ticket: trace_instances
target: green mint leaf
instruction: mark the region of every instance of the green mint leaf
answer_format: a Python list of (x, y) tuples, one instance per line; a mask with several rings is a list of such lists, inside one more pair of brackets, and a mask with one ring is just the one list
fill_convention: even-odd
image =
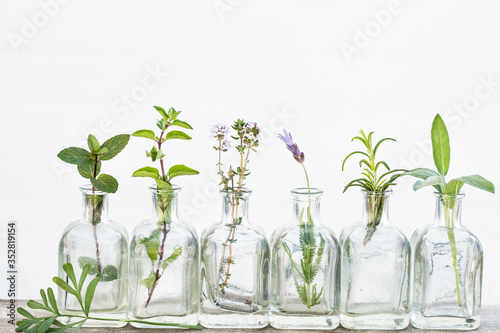
[[(89, 179), (93, 177), (94, 176), (94, 172), (95, 160), (90, 164), (86, 165), (78, 165), (77, 167), (78, 171), (83, 178)], [(100, 173), (101, 167), (101, 161), (99, 160), (97, 164), (96, 176)]]
[(450, 148), (448, 132), (445, 124), (443, 120), (439, 114), (437, 114), (433, 122), (431, 132), (434, 162), (438, 171), (445, 176), (448, 172), (450, 161)]
[(445, 189), (445, 194), (454, 195), (458, 194), (464, 184), (465, 183), (461, 181), (456, 179), (452, 179), (447, 185)]
[(144, 279), (139, 283), (144, 286), (149, 290), (151, 289), (155, 281), (155, 275), (150, 275), (148, 278)]
[(190, 175), (195, 175), (199, 174), (199, 172), (184, 165), (174, 165), (169, 169), (168, 174), (169, 180), (170, 180), (175, 177), (179, 176)]
[(89, 148), (92, 153), (97, 153), (100, 149), (100, 145), (97, 139), (91, 134), (90, 133), (87, 140), (88, 146)]
[(113, 281), (114, 280), (118, 279), (118, 269), (113, 265), (107, 265), (103, 268), (102, 272), (102, 276), (100, 281), (105, 282)]
[(117, 191), (118, 187), (118, 183), (116, 179), (110, 175), (106, 174), (102, 174), (95, 178), (90, 178), (91, 184), (95, 187), (100, 191), (108, 193), (114, 193)]
[(86, 294), (85, 293), (84, 312), (87, 317), (88, 316), (90, 309), (91, 304), (97, 285), (99, 281), (99, 277), (96, 277), (91, 281), (87, 287)]
[(153, 106), (166, 121), (168, 122), (169, 118), (165, 110), (161, 107), (157, 106)]
[(167, 190), (172, 188), (171, 184), (168, 182), (167, 182), (162, 179), (155, 179), (155, 181), (157, 185), (158, 189), (163, 189)]
[(160, 246), (160, 236), (162, 232), (160, 229), (155, 229), (151, 234), (149, 237), (142, 238), (139, 242), (139, 244), (141, 244), (145, 246), (148, 257), (153, 261), (157, 260)]
[(133, 133), (132, 132), (132, 136), (137, 137), (141, 137), (149, 139), (155, 140), (155, 134), (152, 130), (148, 130), (144, 129), (143, 130), (139, 130)]
[(428, 186), (432, 186), (441, 184), (441, 177), (439, 176), (431, 176), (424, 180), (420, 180), (416, 182), (413, 186), (413, 189), (416, 191), (424, 187)]
[(121, 134), (111, 138), (106, 141), (101, 145), (101, 149), (103, 148), (107, 148), (108, 152), (101, 156), (101, 160), (110, 160), (123, 150), (129, 142), (130, 136), (129, 134)]
[(170, 132), (166, 134), (163, 140), (164, 141), (174, 139), (189, 140), (193, 139), (190, 136), (185, 133), (181, 131), (170, 131)]
[(495, 193), (495, 187), (493, 183), (487, 180), (481, 176), (479, 175), (472, 175), (468, 176), (465, 176), (455, 179), (469, 185), (477, 188), (491, 193)]
[(94, 161), (90, 152), (82, 148), (76, 147), (68, 147), (70, 148), (63, 149), (57, 156), (62, 160), (67, 163), (78, 165), (86, 165), (90, 164)]
[(96, 259), (90, 257), (84, 256), (82, 256), (78, 258), (78, 262), (79, 266), (83, 269), (87, 264), (89, 267), (89, 269), (88, 274), (92, 275), (96, 275), (98, 271), (98, 264)]
[(176, 126), (192, 130), (193, 128), (186, 122), (179, 120), (174, 120), (171, 124), (172, 126)]
[(160, 130), (164, 130), (165, 129), (168, 122), (168, 121), (162, 118), (162, 119), (157, 121), (157, 126)]
[(132, 177), (149, 177), (155, 179), (159, 179), (160, 177), (159, 171), (157, 168), (151, 167), (144, 167), (135, 171), (132, 175)]
[(174, 249), (173, 253), (166, 259), (162, 262), (162, 269), (166, 269), (168, 265), (177, 259), (182, 253), (182, 248), (178, 246), (177, 245)]
[(96, 153), (99, 155), (103, 155), (107, 153), (108, 151), (108, 149), (106, 148), (102, 148)]

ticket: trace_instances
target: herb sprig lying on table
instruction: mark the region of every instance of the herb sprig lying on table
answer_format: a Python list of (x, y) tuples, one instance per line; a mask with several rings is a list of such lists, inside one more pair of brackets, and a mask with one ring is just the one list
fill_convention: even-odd
[[(71, 286), (63, 280), (58, 277), (53, 278), (54, 283), (67, 292), (77, 298), (84, 315), (72, 315), (60, 313), (53, 291), (50, 287), (45, 292), (42, 288), (40, 292), (43, 303), (31, 300), (28, 301), (27, 306), (32, 309), (37, 310), (44, 310), (50, 313), (50, 315), (41, 317), (36, 317), (28, 311), (21, 307), (18, 308), (18, 313), (26, 318), (17, 321), (17, 325), (16, 332), (35, 333), (44, 333), (48, 332), (55, 333), (62, 332), (73, 327), (73, 333), (79, 329), (89, 320), (124, 322), (133, 322), (151, 325), (176, 327), (194, 329), (203, 329), (199, 326), (169, 323), (159, 323), (137, 320), (119, 319), (99, 318), (89, 316), (90, 309), (96, 288), (99, 282), (99, 277), (95, 278), (87, 285), (85, 295), (82, 295), (82, 290), (90, 269), (90, 265), (85, 265), (79, 279), (77, 280), (74, 272), (73, 267), (69, 262), (62, 266), (73, 286)], [(63, 318), (69, 319), (73, 318), (77, 320), (69, 324), (64, 324), (59, 320)]]

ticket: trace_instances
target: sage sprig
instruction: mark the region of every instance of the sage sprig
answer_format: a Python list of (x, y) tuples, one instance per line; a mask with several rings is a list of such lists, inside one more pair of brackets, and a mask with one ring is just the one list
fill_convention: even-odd
[(130, 135), (126, 134), (120, 134), (109, 139), (101, 145), (93, 135), (89, 134), (87, 141), (89, 150), (78, 147), (70, 147), (62, 150), (57, 156), (66, 163), (72, 164), (77, 166), (78, 171), (83, 178), (89, 179), (94, 188), (100, 191), (108, 193), (115, 193), (118, 188), (118, 181), (112, 176), (108, 174), (100, 174), (102, 161), (110, 160), (123, 150), (129, 142)]
[[(53, 282), (62, 289), (77, 299), (83, 312), (83, 315), (73, 315), (61, 313), (58, 306), (53, 290), (49, 287), (46, 291), (41, 288), (40, 293), (43, 303), (32, 300), (27, 301), (27, 307), (36, 310), (46, 310), (50, 315), (41, 317), (35, 317), (32, 313), (21, 307), (18, 308), (18, 313), (26, 318), (17, 321), (15, 332), (38, 333), (44, 333), (49, 332), (58, 333), (70, 329), (74, 332), (78, 330), (89, 320), (124, 322), (133, 322), (161, 326), (165, 326), (194, 329), (201, 329), (201, 326), (196, 326), (181, 324), (152, 322), (137, 320), (119, 319), (101, 318), (90, 316), (90, 311), (95, 291), (100, 280), (99, 276), (93, 279), (86, 285), (85, 295), (81, 294), (91, 267), (88, 265), (84, 265), (81, 275), (77, 281), (73, 268), (69, 262), (62, 266), (72, 285), (71, 286), (59, 277), (54, 277)], [(60, 322), (63, 317), (65, 322), (71, 319), (75, 320), (74, 322), (67, 324)]]
[[(304, 221), (305, 210), (303, 208), (299, 216), (299, 244), (301, 249), (302, 255), (300, 262), (300, 266), (294, 262), (292, 253), (287, 243), (283, 241), (282, 245), (289, 258), (292, 268), (292, 274), (297, 292), (303, 304), (310, 309), (312, 306), (320, 304), (319, 300), (322, 294), (324, 287), (317, 291), (317, 284), (313, 284), (315, 278), (320, 266), (325, 246), (325, 241), (320, 234), (320, 243), (317, 247), (315, 233), (314, 222), (311, 216), (311, 202), (309, 198), (309, 205), (307, 209), (307, 221)], [(284, 130), (283, 135), (279, 134), (278, 136), (285, 144), (287, 148), (292, 154), (294, 158), (302, 167), (305, 175), (309, 195), (311, 192), (309, 178), (304, 164), (305, 158), (305, 154), (301, 152), (297, 144), (293, 142), (292, 135)], [(303, 283), (299, 283), (299, 278)]]
[(182, 131), (169, 129), (173, 126), (191, 130), (193, 128), (186, 122), (177, 118), (182, 113), (171, 107), (168, 111), (158, 106), (154, 106), (157, 112), (161, 115), (161, 119), (157, 120), (156, 124), (161, 133), (157, 136), (153, 130), (144, 129), (134, 132), (131, 136), (145, 138), (154, 142), (153, 146), (150, 150), (146, 151), (146, 155), (151, 158), (152, 162), (160, 161), (160, 171), (156, 168), (147, 166), (136, 170), (131, 177), (145, 177), (152, 178), (156, 183), (158, 191), (157, 196), (158, 200), (157, 204), (159, 213), (158, 228), (152, 231), (150, 235), (141, 239), (139, 243), (144, 246), (147, 254), (151, 261), (152, 268), (149, 276), (141, 281), (141, 285), (145, 286), (148, 291), (148, 297), (145, 307), (149, 305), (155, 289), (160, 279), (163, 275), (168, 265), (174, 261), (181, 255), (183, 250), (180, 246), (176, 246), (171, 254), (165, 258), (165, 244), (167, 235), (170, 230), (171, 216), (170, 217), (172, 194), (168, 190), (172, 189), (172, 179), (179, 176), (194, 175), (200, 174), (199, 172), (184, 165), (175, 165), (171, 166), (167, 173), (165, 171), (163, 145), (170, 140), (191, 140), (190, 136)]
[(461, 306), (462, 302), (460, 288), (460, 276), (458, 270), (458, 263), (457, 250), (454, 232), (455, 204), (456, 197), (460, 192), (463, 186), (466, 184), (491, 193), (495, 193), (495, 188), (494, 184), (478, 174), (456, 178), (446, 182), (445, 177), (448, 173), (449, 169), (451, 153), (449, 135), (445, 123), (438, 113), (433, 120), (431, 131), (431, 137), (433, 153), (433, 158), (437, 171), (425, 168), (420, 168), (412, 169), (404, 174), (412, 176), (420, 179), (412, 186), (415, 191), (428, 186), (433, 186), (441, 196), (441, 201), (443, 205), (445, 222), (450, 243), (453, 265), (455, 273), (455, 279), (458, 305)]
[[(407, 171), (403, 169), (395, 169), (391, 170), (387, 162), (381, 160), (379, 161), (376, 160), (376, 153), (383, 142), (388, 141), (397, 142), (392, 138), (384, 138), (378, 141), (375, 145), (372, 137), (374, 132), (365, 135), (364, 131), (360, 130), (361, 136), (356, 136), (350, 141), (359, 140), (364, 146), (367, 151), (355, 151), (347, 155), (342, 164), (342, 171), (344, 171), (345, 163), (351, 156), (358, 155), (362, 156), (358, 166), (364, 169), (361, 173), (364, 177), (353, 180), (345, 186), (343, 192), (352, 187), (360, 187), (367, 192), (368, 200), (368, 213), (367, 234), (364, 240), (364, 246), (370, 239), (380, 222), (382, 217), (385, 200), (383, 193), (388, 190), (390, 186), (396, 185), (395, 181)], [(382, 172), (380, 168), (386, 168)]]

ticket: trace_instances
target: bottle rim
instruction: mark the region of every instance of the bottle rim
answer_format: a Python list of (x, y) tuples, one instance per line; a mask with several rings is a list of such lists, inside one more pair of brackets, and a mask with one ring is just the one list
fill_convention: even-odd
[(149, 186), (149, 190), (153, 193), (160, 194), (175, 194), (181, 191), (182, 189), (181, 187), (175, 184), (172, 184), (172, 188), (170, 189), (162, 189), (158, 188), (156, 184)]
[(306, 196), (320, 196), (324, 193), (322, 189), (316, 188), (310, 188), (310, 192), (309, 194), (309, 189), (306, 187), (299, 187), (301, 188), (296, 188), (290, 191), (293, 196), (299, 197)]
[(111, 193), (104, 192), (96, 189), (93, 189), (93, 185), (91, 184), (83, 184), (85, 185), (81, 185), (79, 188), (82, 193), (86, 195), (107, 195)]
[(434, 194), (437, 198), (456, 199), (462, 199), (465, 197), (465, 193), (451, 194), (442, 193), (435, 191), (434, 190)]

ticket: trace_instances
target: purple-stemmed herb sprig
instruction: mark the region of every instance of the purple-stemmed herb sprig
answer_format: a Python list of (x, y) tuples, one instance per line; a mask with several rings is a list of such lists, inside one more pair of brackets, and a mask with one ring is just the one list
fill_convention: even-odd
[(139, 243), (145, 246), (147, 254), (151, 261), (152, 265), (151, 274), (140, 282), (148, 289), (148, 298), (145, 305), (146, 308), (149, 304), (159, 280), (163, 275), (167, 266), (178, 258), (182, 253), (182, 247), (176, 246), (170, 256), (164, 259), (165, 254), (164, 252), (167, 235), (170, 229), (171, 207), (172, 194), (168, 191), (173, 188), (171, 183), (172, 179), (179, 176), (194, 175), (200, 174), (199, 172), (184, 165), (174, 165), (165, 173), (164, 159), (165, 155), (162, 150), (163, 146), (167, 141), (176, 139), (185, 140), (191, 140), (190, 136), (182, 131), (169, 129), (174, 126), (192, 130), (191, 125), (178, 119), (181, 111), (177, 111), (171, 107), (168, 111), (158, 106), (154, 106), (157, 112), (162, 116), (157, 122), (157, 126), (160, 130), (160, 134), (157, 136), (154, 131), (145, 129), (134, 132), (132, 136), (145, 138), (154, 141), (154, 146), (145, 154), (154, 162), (159, 161), (160, 165), (161, 171), (156, 168), (147, 166), (137, 170), (131, 175), (134, 177), (146, 177), (153, 178), (157, 184), (158, 228), (152, 231), (149, 237), (145, 237), (140, 239)]

